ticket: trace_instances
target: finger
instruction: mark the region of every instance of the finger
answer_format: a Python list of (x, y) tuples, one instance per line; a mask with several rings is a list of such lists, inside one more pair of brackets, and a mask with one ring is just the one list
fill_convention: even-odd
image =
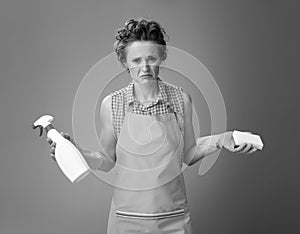
[(246, 146), (242, 151), (242, 153), (247, 153), (251, 148), (252, 150), (252, 144), (247, 144)]
[(67, 133), (63, 132), (61, 132), (62, 135), (66, 137), (67, 136), (71, 136)]
[(55, 148), (56, 147), (56, 143), (54, 142), (52, 142), (50, 146), (50, 148), (54, 147)]
[(246, 146), (246, 143), (242, 143), (241, 145), (237, 146), (234, 150), (234, 152), (238, 153), (239, 152), (243, 150)]
[(247, 153), (247, 154), (251, 154), (257, 151), (257, 148), (253, 147), (255, 148), (253, 148), (248, 152)]
[(47, 142), (51, 145), (53, 142), (50, 138), (47, 138)]
[(64, 132), (61, 132), (61, 135), (67, 139), (70, 140), (70, 138), (71, 138), (69, 134)]
[(66, 136), (65, 134), (65, 138), (71, 141), (71, 137), (68, 133)]
[(55, 147), (51, 147), (50, 149), (50, 153), (54, 155), (55, 153)]
[(53, 159), (56, 163), (56, 159), (54, 154), (50, 154), (52, 161)]

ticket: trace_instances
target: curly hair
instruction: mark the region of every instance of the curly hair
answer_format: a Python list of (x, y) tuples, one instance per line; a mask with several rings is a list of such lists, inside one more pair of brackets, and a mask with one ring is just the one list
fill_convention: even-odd
[(126, 21), (124, 27), (117, 30), (116, 39), (117, 40), (114, 44), (114, 48), (118, 59), (122, 65), (125, 65), (126, 59), (126, 47), (131, 43), (137, 41), (150, 41), (154, 42), (159, 45), (161, 58), (163, 62), (167, 56), (165, 36), (168, 37), (165, 31), (160, 25), (160, 24), (152, 20), (148, 20), (143, 18), (141, 19), (130, 19)]

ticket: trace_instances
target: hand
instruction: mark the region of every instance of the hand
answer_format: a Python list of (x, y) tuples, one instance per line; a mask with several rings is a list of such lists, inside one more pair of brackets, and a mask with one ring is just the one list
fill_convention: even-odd
[[(56, 143), (54, 142), (49, 138), (47, 138), (47, 141), (50, 145), (50, 155), (53, 160), (56, 161), (55, 155), (55, 151)], [(77, 145), (73, 138), (67, 133), (61, 132), (59, 133), (65, 138), (71, 142), (77, 147)]]
[(236, 146), (233, 138), (233, 132), (231, 131), (229, 131), (222, 134), (219, 140), (219, 145), (232, 152), (237, 153), (242, 153), (251, 154), (253, 153), (258, 149), (254, 147), (250, 144), (244, 143), (238, 146)]

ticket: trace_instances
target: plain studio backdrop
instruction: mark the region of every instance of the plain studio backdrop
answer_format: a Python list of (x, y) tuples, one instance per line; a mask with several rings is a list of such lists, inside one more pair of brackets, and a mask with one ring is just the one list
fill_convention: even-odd
[[(227, 113), (227, 130), (237, 129), (260, 134), (265, 144), (264, 150), (250, 156), (234, 154), (222, 149), (216, 164), (203, 176), (198, 175), (199, 163), (184, 171), (194, 233), (216, 234), (265, 233), (299, 233), (300, 202), (299, 175), (299, 94), (298, 88), (299, 70), (299, 9), (297, 1), (237, 0), (191, 0), (187, 1), (161, 0), (102, 1), (98, 0), (5, 0), (0, 2), (0, 74), (1, 131), (0, 184), (0, 234), (88, 234), (105, 233), (112, 192), (112, 186), (91, 175), (77, 184), (72, 184), (65, 178), (49, 155), (49, 146), (44, 135), (41, 139), (36, 131), (32, 130), (31, 125), (36, 118), (43, 114), (51, 114), (55, 117), (54, 124), (58, 129), (72, 134), (72, 109), (75, 95), (79, 85), (88, 70), (101, 59), (112, 53), (115, 32), (128, 19), (134, 17), (148, 17), (158, 21), (167, 31), (170, 37), (168, 44), (185, 51), (201, 61), (212, 74), (223, 96)], [(203, 100), (197, 100), (194, 94), (193, 99), (194, 106), (199, 110), (200, 135), (210, 134), (210, 121), (208, 109)], [(95, 148), (87, 136), (83, 146)], [(169, 71), (168, 81), (173, 81), (169, 74), (177, 75)], [(125, 77), (122, 82), (126, 83), (130, 80)]]

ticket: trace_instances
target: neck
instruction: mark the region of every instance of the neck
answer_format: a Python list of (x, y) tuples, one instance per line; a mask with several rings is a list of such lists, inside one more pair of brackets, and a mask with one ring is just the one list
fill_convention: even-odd
[(134, 95), (136, 99), (140, 101), (156, 99), (158, 95), (159, 92), (158, 79), (154, 80), (153, 81), (146, 84), (142, 84), (135, 82), (134, 83)]

